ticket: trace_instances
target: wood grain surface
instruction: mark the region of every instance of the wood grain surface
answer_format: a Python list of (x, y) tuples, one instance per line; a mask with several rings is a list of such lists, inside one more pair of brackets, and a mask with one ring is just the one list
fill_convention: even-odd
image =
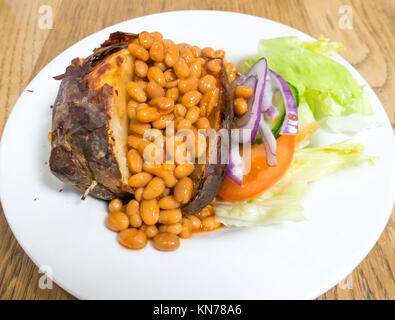
[[(395, 0), (356, 1), (344, 0), (202, 0), (138, 0), (0, 0), (0, 98), (0, 133), (2, 131), (8, 116), (20, 94), (35, 75), (51, 60), (75, 42), (103, 28), (119, 22), (148, 14), (176, 10), (199, 9), (234, 11), (263, 17), (283, 23), (307, 33), (317, 38), (322, 35), (343, 43), (349, 49), (341, 53), (363, 76), (373, 88), (384, 106), (395, 130), (395, 38), (394, 34)], [(324, 294), (318, 299), (395, 299), (395, 284), (394, 277), (395, 259), (393, 235), (395, 222), (395, 209), (386, 228), (374, 248), (348, 278)], [(0, 299), (75, 299), (55, 284), (52, 290), (40, 290), (38, 284), (40, 276), (38, 269), (20, 247), (8, 226), (0, 206)], [(342, 9), (346, 4), (346, 10), (352, 9), (352, 29), (345, 29)], [(53, 11), (53, 29), (43, 29), (47, 23), (42, 18), (48, 8)]]

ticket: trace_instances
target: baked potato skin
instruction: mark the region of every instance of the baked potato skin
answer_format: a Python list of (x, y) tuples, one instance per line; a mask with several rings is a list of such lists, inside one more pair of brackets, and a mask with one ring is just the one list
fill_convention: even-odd
[(89, 194), (98, 198), (108, 200), (118, 197), (122, 197), (133, 191), (126, 188), (121, 181), (121, 173), (113, 149), (109, 128), (112, 88), (106, 84), (98, 89), (89, 89), (87, 82), (87, 76), (99, 63), (112, 54), (126, 47), (137, 35), (117, 32), (111, 35), (109, 39), (102, 44), (100, 48), (95, 49), (92, 55), (85, 59), (74, 59), (64, 74), (54, 78), (62, 80), (53, 110), (51, 138), (51, 151), (49, 165), (53, 174), (64, 182), (73, 185), (83, 192), (89, 191)]

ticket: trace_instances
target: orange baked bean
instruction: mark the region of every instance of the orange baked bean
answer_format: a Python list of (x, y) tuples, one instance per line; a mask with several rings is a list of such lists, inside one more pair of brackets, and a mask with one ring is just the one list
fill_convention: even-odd
[(178, 85), (178, 89), (181, 94), (184, 94), (188, 92), (188, 91), (197, 90), (198, 86), (198, 79), (194, 78), (190, 78), (188, 79), (184, 79), (179, 81)]
[(183, 58), (179, 58), (177, 62), (175, 63), (173, 67), (174, 71), (178, 78), (185, 78), (189, 76), (190, 70), (188, 65)]
[(132, 149), (128, 151), (127, 157), (127, 161), (129, 169), (132, 173), (138, 173), (142, 171), (142, 168), (143, 160), (138, 151), (134, 149)]
[(119, 233), (118, 239), (119, 243), (125, 247), (131, 249), (140, 249), (145, 247), (147, 242), (147, 238), (146, 234), (142, 231), (134, 228), (131, 228), (123, 230)]
[(199, 118), (200, 114), (200, 108), (195, 106), (190, 108), (189, 108), (186, 114), (185, 119), (189, 120), (193, 125)]
[(214, 74), (218, 74), (221, 70), (222, 67), (221, 60), (217, 59), (213, 59), (209, 61), (208, 61), (206, 65), (206, 69), (211, 73)]
[(165, 91), (162, 86), (161, 86), (155, 81), (149, 81), (146, 88), (146, 92), (149, 98), (153, 99), (158, 97), (162, 97), (165, 96)]
[(184, 204), (188, 203), (191, 198), (193, 189), (193, 183), (191, 179), (187, 177), (184, 177), (178, 181), (174, 188), (174, 197), (176, 201), (181, 203)]
[(128, 48), (132, 55), (141, 60), (146, 61), (149, 59), (149, 54), (147, 50), (143, 47), (137, 44), (133, 43), (129, 44)]
[(203, 218), (202, 222), (202, 226), (203, 230), (207, 231), (211, 231), (216, 229), (220, 227), (221, 225), (222, 224), (216, 221), (214, 216), (210, 216), (208, 217)]
[(246, 100), (243, 98), (236, 98), (234, 102), (234, 109), (237, 115), (240, 116), (244, 115), (247, 111), (248, 107)]
[(157, 223), (159, 219), (159, 206), (157, 200), (153, 199), (151, 200), (143, 200), (140, 205), (140, 214), (142, 218), (144, 223), (147, 225), (153, 225)]
[(135, 72), (138, 77), (142, 78), (146, 77), (148, 69), (148, 68), (147, 64), (143, 61), (139, 60), (136, 60), (135, 65)]
[(149, 53), (150, 58), (154, 61), (159, 62), (163, 61), (164, 57), (164, 47), (162, 43), (160, 42), (154, 42), (151, 47)]
[(159, 232), (164, 233), (171, 233), (177, 235), (182, 232), (182, 224), (180, 223), (174, 223), (176, 224), (164, 225), (160, 225), (159, 230)]
[(170, 99), (172, 98), (164, 97), (159, 97), (151, 100), (150, 103), (151, 105), (160, 109), (164, 111), (172, 111), (174, 108), (174, 100)]
[(163, 35), (159, 32), (152, 32), (151, 35), (153, 39), (154, 43), (156, 41), (162, 41), (163, 39)]
[(150, 81), (154, 81), (158, 83), (160, 86), (164, 87), (166, 83), (166, 80), (164, 74), (161, 69), (155, 66), (153, 66), (148, 69), (147, 76)]
[(191, 215), (187, 217), (189, 218), (187, 219), (191, 220), (192, 224), (192, 229), (193, 231), (197, 231), (201, 229), (202, 228), (202, 224), (200, 219), (194, 215)]
[(165, 188), (165, 184), (163, 180), (160, 178), (158, 177), (156, 177), (152, 179), (145, 188), (143, 194), (143, 198), (148, 200), (153, 199), (161, 195), (163, 192)]
[(174, 174), (177, 179), (180, 179), (189, 176), (194, 170), (194, 164), (190, 163), (185, 163), (178, 165), (174, 171)]
[(216, 86), (216, 83), (217, 81), (215, 77), (211, 75), (206, 75), (199, 80), (199, 86), (198, 84), (199, 90), (200, 92), (204, 94), (207, 90), (211, 88)]
[(117, 198), (114, 198), (116, 199), (111, 200), (109, 204), (109, 211), (111, 212), (118, 211), (122, 210), (122, 207), (123, 205), (121, 200)]
[(184, 218), (183, 220), (182, 218), (182, 230), (179, 236), (184, 239), (191, 238), (192, 236), (192, 221), (188, 219)]
[(249, 99), (251, 97), (253, 93), (253, 89), (249, 86), (238, 86), (237, 88), (236, 86), (235, 93), (236, 97), (239, 98)]
[(186, 107), (181, 104), (176, 104), (174, 109), (174, 113), (176, 117), (184, 117), (186, 115), (187, 109)]
[(126, 85), (126, 89), (129, 94), (132, 98), (133, 99), (138, 102), (145, 102), (147, 99), (146, 95), (143, 89), (135, 82), (128, 82)]
[(140, 230), (144, 231), (146, 234), (147, 238), (152, 238), (156, 235), (158, 234), (158, 228), (154, 225), (144, 225), (140, 227)]
[(196, 90), (192, 90), (183, 95), (182, 100), (181, 99), (182, 104), (188, 108), (192, 107), (198, 104), (201, 98), (202, 98), (202, 94), (198, 91)]
[(180, 241), (177, 235), (170, 233), (166, 232), (164, 233), (160, 233), (156, 235), (153, 239), (153, 243), (155, 248), (162, 251), (172, 251), (178, 249), (180, 245)]
[(175, 197), (170, 195), (165, 197), (161, 198), (158, 203), (161, 210), (162, 209), (167, 210), (172, 209), (176, 209), (180, 207), (180, 203), (175, 200), (174, 198)]
[(202, 54), (204, 56), (214, 57), (215, 55), (215, 50), (213, 48), (209, 47), (205, 47), (204, 49), (203, 47)]
[(159, 218), (158, 222), (162, 224), (174, 224), (178, 222), (182, 219), (182, 215), (181, 210), (177, 209), (171, 209), (167, 210), (161, 210), (159, 216)]
[(152, 37), (147, 31), (144, 31), (139, 34), (139, 41), (140, 45), (142, 45), (145, 49), (149, 49), (151, 46), (153, 42), (153, 38)]
[(166, 92), (166, 97), (170, 98), (176, 102), (179, 97), (179, 91), (177, 87), (175, 87), (168, 89)]
[(197, 120), (196, 125), (198, 129), (200, 129), (205, 130), (210, 129), (210, 123), (208, 119), (204, 117), (201, 117)]
[(112, 211), (107, 217), (106, 224), (109, 229), (116, 232), (126, 229), (129, 225), (129, 220), (128, 216), (124, 213), (120, 211)]
[(147, 108), (143, 108), (137, 111), (137, 120), (139, 120), (141, 122), (152, 122), (158, 120), (159, 120), (160, 116), (161, 116), (157, 109), (152, 107), (145, 107)]
[(138, 188), (139, 187), (143, 187), (148, 184), (148, 182), (152, 179), (152, 175), (146, 172), (141, 172), (131, 176), (128, 181), (129, 186)]

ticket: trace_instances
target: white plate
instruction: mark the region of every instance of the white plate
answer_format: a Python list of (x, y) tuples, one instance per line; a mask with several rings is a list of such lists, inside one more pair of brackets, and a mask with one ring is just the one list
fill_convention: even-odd
[[(391, 181), (394, 139), (390, 124), (379, 101), (368, 85), (367, 90), (372, 96), (377, 110), (373, 120), (383, 123), (383, 127), (366, 132), (358, 137), (366, 146), (366, 153), (380, 156), (374, 167), (364, 166), (347, 170), (311, 185), (304, 202), (307, 221), (276, 226), (234, 230), (224, 230), (195, 236), (191, 239), (183, 241), (180, 250), (168, 253), (158, 252), (150, 245), (142, 251), (131, 251), (124, 249), (117, 243), (116, 234), (106, 229), (104, 222), (106, 216), (105, 203), (92, 198), (81, 202), (79, 193), (64, 185), (51, 174), (47, 164), (50, 147), (46, 137), (51, 125), (51, 106), (54, 102), (60, 84), (51, 77), (62, 73), (74, 57), (86, 57), (114, 31), (138, 32), (144, 30), (159, 31), (175, 41), (226, 49), (228, 60), (239, 63), (245, 58), (256, 53), (258, 40), (268, 38), (295, 35), (303, 39), (312, 39), (307, 35), (284, 25), (257, 17), (228, 12), (206, 11), (178, 11), (141, 17), (112, 26), (83, 39), (59, 55), (40, 72), (26, 88), (35, 92), (24, 92), (13, 109), (3, 134), (0, 157), (1, 200), (9, 224), (15, 236), (30, 258), (39, 266), (47, 265), (51, 268), (55, 282), (78, 298), (163, 299), (236, 299), (315, 298), (339, 282), (356, 267), (374, 245), (386, 225), (393, 204), (394, 186)], [(366, 83), (342, 58), (335, 59), (345, 64), (362, 83)]]

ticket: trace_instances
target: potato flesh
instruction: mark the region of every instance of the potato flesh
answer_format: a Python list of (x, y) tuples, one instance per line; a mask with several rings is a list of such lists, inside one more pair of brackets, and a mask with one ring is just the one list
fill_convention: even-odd
[(128, 49), (122, 49), (104, 60), (88, 75), (88, 86), (93, 89), (100, 89), (106, 84), (112, 87), (111, 106), (109, 117), (109, 143), (112, 148), (121, 173), (122, 184), (127, 188), (130, 172), (128, 168), (126, 156), (128, 151), (127, 146), (127, 141), (129, 122), (127, 115), (127, 105), (130, 98), (126, 90), (125, 84), (132, 80), (134, 72), (134, 61)]

